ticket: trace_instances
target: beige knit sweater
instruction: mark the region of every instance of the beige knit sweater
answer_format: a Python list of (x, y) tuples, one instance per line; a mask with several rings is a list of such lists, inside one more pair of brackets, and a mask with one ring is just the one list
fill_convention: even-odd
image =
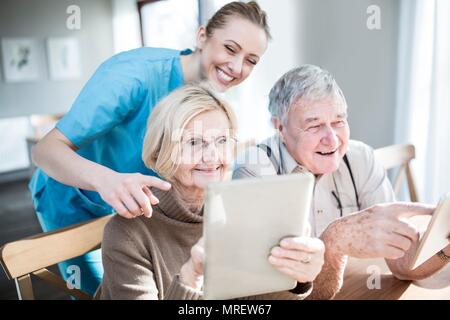
[[(113, 217), (105, 227), (102, 245), (102, 255), (104, 272), (100, 299), (172, 299), (185, 300), (202, 298), (202, 293), (182, 284), (179, 279), (179, 272), (182, 266), (190, 257), (190, 249), (198, 241), (202, 234), (202, 213), (194, 214), (179, 204), (171, 191), (163, 192), (156, 189), (151, 190), (160, 200), (159, 204), (155, 207), (151, 219), (143, 216), (130, 220), (117, 215)], [(297, 286), (293, 292), (286, 291), (249, 297), (246, 299), (304, 299), (312, 290), (311, 284)]]

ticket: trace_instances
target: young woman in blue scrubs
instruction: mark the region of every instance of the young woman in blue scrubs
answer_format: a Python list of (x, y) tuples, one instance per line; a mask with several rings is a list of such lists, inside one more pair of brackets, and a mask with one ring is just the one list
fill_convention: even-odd
[[(30, 182), (30, 188), (38, 218), (44, 231), (50, 231), (116, 212), (129, 219), (142, 215), (151, 217), (153, 206), (159, 201), (150, 191), (149, 186), (165, 190), (170, 189), (170, 184), (155, 177), (155, 173), (145, 167), (141, 159), (142, 147), (148, 116), (157, 102), (173, 90), (185, 83), (207, 80), (216, 90), (223, 92), (245, 80), (266, 50), (270, 35), (265, 14), (255, 2), (233, 2), (224, 6), (211, 18), (206, 27), (200, 27), (197, 36), (196, 51), (178, 51), (169, 49), (141, 48), (118, 54), (102, 64), (82, 90), (69, 111), (57, 124), (33, 149), (33, 159), (39, 168)], [(84, 256), (59, 264), (62, 275), (67, 278), (73, 275), (66, 272), (69, 266), (78, 266), (81, 278), (81, 289), (92, 294), (101, 282), (103, 271), (100, 251), (96, 250)]]

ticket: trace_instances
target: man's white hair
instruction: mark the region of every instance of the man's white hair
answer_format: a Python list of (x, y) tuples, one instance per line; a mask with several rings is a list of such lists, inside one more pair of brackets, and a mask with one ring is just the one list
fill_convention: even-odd
[(333, 75), (326, 70), (314, 65), (310, 65), (306, 64), (291, 70), (286, 73), (275, 83), (270, 92), (269, 97), (269, 110), (272, 116), (281, 120), (283, 124), (286, 124), (287, 116), (292, 105), (302, 99), (315, 101), (331, 97), (342, 102), (346, 107), (346, 101), (344, 96)]

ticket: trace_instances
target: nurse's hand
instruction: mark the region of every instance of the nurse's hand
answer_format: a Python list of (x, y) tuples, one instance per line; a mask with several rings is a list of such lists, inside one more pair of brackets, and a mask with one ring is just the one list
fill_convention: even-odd
[(126, 174), (124, 173), (111, 172), (95, 183), (96, 190), (104, 201), (114, 208), (119, 215), (129, 219), (144, 215), (147, 217), (152, 217), (152, 205), (156, 205), (160, 202), (152, 193), (149, 187), (157, 188), (166, 191), (171, 188), (171, 184), (155, 177), (143, 175), (139, 173)]

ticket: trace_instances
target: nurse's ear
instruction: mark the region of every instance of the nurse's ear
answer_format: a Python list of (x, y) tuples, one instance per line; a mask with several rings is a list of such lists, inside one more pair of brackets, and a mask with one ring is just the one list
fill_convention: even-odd
[(203, 49), (208, 37), (207, 34), (206, 27), (204, 26), (200, 26), (197, 32), (196, 43), (196, 48), (200, 50), (200, 51)]

